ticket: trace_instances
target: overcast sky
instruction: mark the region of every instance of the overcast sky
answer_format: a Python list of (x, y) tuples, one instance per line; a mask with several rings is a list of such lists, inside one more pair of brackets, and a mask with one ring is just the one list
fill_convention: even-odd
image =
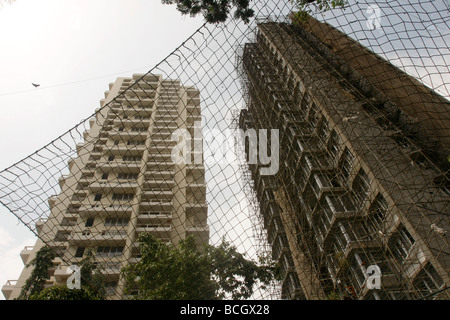
[[(201, 18), (182, 17), (173, 6), (162, 6), (159, 0), (18, 0), (11, 5), (5, 5), (0, 10), (0, 170), (24, 158), (90, 116), (98, 106), (109, 84), (119, 76), (129, 76), (134, 73), (145, 73), (166, 57), (204, 23)], [(449, 17), (443, 0), (433, 1), (443, 11), (434, 16), (427, 15), (427, 7), (417, 7), (418, 0), (397, 0), (392, 2), (377, 1), (381, 9), (381, 29), (369, 31), (366, 26), (368, 4), (363, 1), (344, 12), (338, 10), (325, 16), (325, 20), (336, 25), (356, 39), (379, 53), (389, 52), (388, 58), (398, 65), (406, 65), (408, 70), (420, 76), (424, 82), (449, 97), (450, 34), (448, 23), (443, 17)], [(0, 287), (9, 279), (17, 279), (23, 267), (19, 254), (24, 245), (34, 245), (34, 236), (9, 212), (0, 205)], [(224, 95), (233, 96), (233, 75), (218, 77), (213, 91), (203, 90), (203, 106), (216, 104), (216, 110), (226, 103)], [(401, 40), (410, 38), (412, 30), (421, 29), (425, 35), (420, 46), (427, 49), (417, 58)], [(198, 57), (185, 50), (187, 60), (179, 65), (178, 72), (184, 68), (198, 68), (184, 76), (194, 75), (202, 80), (202, 66)], [(236, 187), (230, 187), (229, 174), (233, 175), (237, 168), (230, 166), (224, 172), (219, 184), (207, 186), (223, 197), (222, 188), (233, 194)], [(205, 34), (198, 37), (197, 42), (209, 36), (210, 41), (200, 53), (207, 62), (222, 45), (211, 41), (211, 35)], [(216, 201), (230, 202), (236, 208), (222, 214), (232, 214), (242, 209), (238, 203), (243, 199), (235, 193), (235, 199), (225, 198)], [(416, 6), (415, 15), (407, 16), (407, 22), (401, 14), (412, 4)], [(181, 61), (171, 57), (167, 60), (175, 65)], [(218, 33), (213, 36), (228, 37), (226, 32)], [(41, 86), (35, 89), (31, 83), (37, 83)], [(218, 68), (218, 73), (231, 71)], [(234, 48), (238, 44), (226, 44)]]

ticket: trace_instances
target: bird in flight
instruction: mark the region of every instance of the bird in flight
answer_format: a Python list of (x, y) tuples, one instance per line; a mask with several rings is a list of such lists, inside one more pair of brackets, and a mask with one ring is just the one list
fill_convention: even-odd
[(33, 86), (35, 87), (39, 87), (41, 85), (39, 84), (32, 83)]

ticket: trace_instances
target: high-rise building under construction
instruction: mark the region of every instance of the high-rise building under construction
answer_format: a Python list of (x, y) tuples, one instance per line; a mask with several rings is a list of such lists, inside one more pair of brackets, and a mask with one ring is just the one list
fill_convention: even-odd
[[(205, 182), (201, 133), (200, 92), (194, 87), (183, 86), (179, 80), (164, 79), (161, 75), (135, 75), (129, 78), (119, 78), (109, 86), (101, 105), (90, 122), (90, 129), (84, 133), (84, 142), (77, 144), (77, 154), (68, 163), (69, 173), (59, 178), (61, 192), (49, 199), (50, 214), (47, 219), (39, 222), (36, 226), (39, 238), (34, 246), (25, 248), (21, 253), (22, 260), (27, 265), (35, 255), (45, 244), (55, 252), (54, 267), (49, 269), (50, 277), (45, 286), (65, 284), (71, 273), (69, 267), (80, 263), (88, 250), (92, 250), (96, 262), (105, 278), (107, 298), (116, 299), (125, 298), (124, 285), (120, 275), (120, 269), (140, 259), (140, 250), (137, 238), (140, 233), (148, 232), (165, 242), (176, 244), (190, 235), (194, 236), (199, 246), (209, 241), (209, 229), (207, 223), (206, 187)], [(10, 281), (1, 289), (7, 300), (18, 297), (33, 268), (24, 268), (18, 281)]]
[[(279, 263), (283, 274), (282, 297), (288, 299), (448, 299), (450, 293), (444, 289), (450, 285), (450, 252), (448, 239), (450, 204), (449, 160), (450, 146), (450, 105), (447, 100), (333, 27), (312, 18), (306, 21), (287, 23), (264, 22), (259, 24), (255, 41), (244, 45), (239, 65), (247, 107), (240, 112), (239, 126), (242, 130), (279, 129), (279, 171), (272, 175), (263, 175), (260, 169), (267, 165), (250, 163), (249, 168), (273, 256)], [(247, 156), (257, 147), (244, 139)]]

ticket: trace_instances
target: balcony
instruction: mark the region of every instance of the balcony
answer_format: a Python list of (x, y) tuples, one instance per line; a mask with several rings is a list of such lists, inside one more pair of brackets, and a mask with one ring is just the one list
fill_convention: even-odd
[(155, 191), (161, 190), (162, 192), (163, 190), (167, 191), (171, 190), (174, 186), (174, 179), (158, 179), (160, 180), (154, 179), (146, 179), (144, 183), (144, 190), (149, 190), (151, 189)]
[[(151, 116), (151, 112), (146, 110), (145, 114), (143, 111), (137, 112), (133, 112), (135, 113), (131, 115), (131, 114), (126, 117), (128, 118), (115, 118), (112, 122), (112, 124), (116, 127), (129, 126), (133, 126), (140, 125), (149, 126), (150, 124), (150, 118), (146, 119)], [(145, 117), (147, 118), (145, 119), (138, 119), (134, 117)]]
[(50, 210), (52, 210), (58, 198), (56, 195), (51, 196), (48, 200), (48, 202)]
[(37, 229), (38, 235), (42, 230), (42, 229), (45, 224), (47, 220), (46, 218), (41, 218), (37, 221), (36, 221), (35, 225), (36, 231)]
[(93, 192), (106, 191), (110, 191), (117, 190), (123, 192), (133, 191), (138, 187), (138, 183), (135, 181), (131, 181), (133, 182), (128, 181), (124, 182), (116, 181), (115, 182), (111, 181), (112, 182), (95, 182), (89, 185), (89, 189)]
[(192, 183), (188, 183), (186, 187), (188, 190), (194, 194), (206, 195), (206, 184), (204, 183), (190, 182)]
[(122, 264), (121, 262), (115, 262), (107, 261), (109, 262), (99, 263), (98, 266), (104, 276), (115, 276), (119, 275), (121, 270)]
[(169, 122), (167, 123), (174, 122), (176, 125), (176, 122), (178, 118), (178, 111), (173, 109), (167, 109), (163, 110), (162, 108), (158, 108), (158, 112), (156, 117), (156, 121), (160, 121)]
[(270, 244), (273, 244), (276, 238), (285, 234), (285, 232), (281, 222), (281, 219), (279, 218), (274, 218), (272, 224), (268, 226), (267, 232), (268, 240)]
[(107, 217), (113, 215), (119, 217), (126, 217), (130, 216), (132, 209), (131, 205), (112, 205), (112, 204), (106, 207), (100, 205), (84, 206), (80, 207), (79, 211), (80, 217), (92, 217), (90, 216)]
[(68, 175), (64, 175), (62, 176), (58, 179), (60, 188), (62, 189), (64, 185), (65, 181), (68, 177)]
[(80, 184), (86, 185), (91, 182), (94, 177), (95, 177), (94, 173), (92, 173), (88, 172), (90, 173), (83, 173), (80, 178), (79, 181)]
[(173, 179), (174, 172), (172, 171), (164, 171), (160, 170), (162, 171), (147, 171), (145, 174), (145, 180), (166, 180)]
[(71, 200), (72, 204), (82, 205), (81, 204), (82, 202), (87, 199), (87, 197), (83, 195), (78, 195), (76, 194), (72, 196)]
[(201, 202), (198, 201), (194, 202), (188, 202), (184, 204), (186, 210), (192, 211), (192, 212), (196, 211), (199, 212), (199, 211), (206, 212), (204, 211), (208, 209), (208, 204), (205, 202)]
[[(150, 171), (169, 171), (173, 172), (174, 168), (174, 163), (170, 161), (171, 162), (155, 162), (151, 161), (153, 162), (147, 162), (147, 170)], [(154, 143), (158, 143), (154, 140), (153, 141)]]
[(112, 230), (114, 231), (104, 230), (106, 231), (98, 232), (85, 231), (81, 232), (72, 232), (68, 238), (69, 244), (84, 245), (89, 245), (93, 243), (100, 244), (108, 243), (117, 244), (117, 242), (124, 242), (126, 239), (127, 233), (126, 235), (126, 230)]
[[(103, 161), (98, 163), (98, 168), (103, 170), (101, 171), (105, 172), (109, 171), (126, 172), (132, 172), (137, 173), (140, 171), (140, 167), (141, 167), (140, 161), (133, 162), (129, 162), (107, 161)], [(136, 156), (140, 155), (139, 153), (135, 153), (137, 154), (133, 154)], [(120, 156), (124, 155), (119, 153)], [(129, 154), (134, 152), (129, 152), (131, 153), (126, 153)]]
[(154, 144), (149, 148), (149, 152), (152, 154), (159, 154), (167, 156), (167, 155), (171, 155), (173, 148), (175, 144), (174, 142), (167, 142), (163, 144), (154, 145)]
[(153, 132), (151, 136), (152, 138), (153, 143), (156, 144), (159, 142), (166, 143), (170, 141), (172, 141), (172, 133), (155, 133)]
[(112, 146), (110, 146), (110, 150), (111, 154), (119, 156), (125, 154), (133, 156), (138, 155), (142, 155), (142, 154), (146, 149), (146, 148), (145, 144), (135, 145), (126, 145), (122, 143), (120, 143), (120, 144)]
[(324, 194), (341, 194), (345, 192), (345, 189), (341, 187), (334, 175), (326, 173), (316, 173), (311, 176), (310, 175), (309, 184), (311, 188), (319, 202)]
[(155, 125), (155, 127), (153, 133), (153, 134), (158, 135), (158, 134), (163, 135), (168, 135), (170, 136), (174, 131), (178, 129), (178, 126), (174, 125), (171, 126), (167, 126), (163, 123), (162, 123), (158, 126)]
[(8, 300), (17, 283), (17, 280), (8, 280), (4, 286), (2, 288), (2, 292), (6, 299)]
[(143, 233), (143, 232), (147, 233), (151, 233), (154, 237), (159, 238), (170, 238), (171, 236), (171, 232), (172, 228), (171, 225), (163, 225), (143, 224), (138, 224), (136, 228), (136, 232), (139, 233)]
[(130, 97), (123, 99), (122, 100), (122, 104), (125, 106), (136, 110), (141, 108), (146, 109), (152, 109), (155, 102), (154, 93), (152, 97), (139, 98), (137, 97)]
[(34, 247), (32, 246), (25, 246), (24, 249), (21, 250), (20, 255), (21, 258), (24, 264), (26, 264), (30, 255), (31, 254)]
[(138, 225), (169, 225), (171, 221), (172, 217), (172, 213), (156, 212), (143, 212), (138, 215)]
[(168, 154), (149, 154), (149, 156), (148, 158), (150, 162), (164, 163), (173, 164), (172, 156), (171, 153), (166, 153)]
[(144, 202), (153, 201), (160, 202), (164, 202), (171, 201), (173, 197), (173, 192), (170, 190), (166, 191), (162, 190), (148, 190), (150, 191), (145, 191), (143, 192), (141, 201)]
[(205, 225), (197, 225), (193, 226), (188, 226), (186, 229), (186, 236), (188, 236), (192, 235), (196, 238), (202, 243), (207, 243), (209, 239), (209, 226)]
[(317, 232), (319, 243), (323, 244), (328, 241), (331, 237), (332, 232), (330, 232), (337, 222), (355, 218), (355, 212), (338, 212), (332, 213), (329, 211), (324, 210), (322, 217), (317, 214), (313, 217), (314, 221), (313, 223), (317, 228), (318, 232)]
[(152, 200), (148, 201), (141, 201), (140, 206), (140, 211), (150, 211), (154, 212), (161, 211), (167, 212), (165, 211), (171, 211), (173, 207), (173, 202), (171, 201), (157, 201)]
[(147, 136), (147, 132), (146, 131), (140, 132), (136, 131), (132, 131), (129, 129), (121, 131), (117, 130), (113, 131), (110, 132), (110, 138), (114, 140), (122, 140), (120, 141), (129, 140), (145, 140)]
[(59, 265), (55, 270), (53, 274), (54, 277), (57, 282), (65, 282), (71, 274), (71, 273), (67, 266), (65, 266)]
[(186, 106), (187, 110), (189, 116), (198, 116), (201, 114), (200, 101), (199, 99), (193, 99), (195, 100), (194, 104), (196, 105), (189, 105), (189, 104)]

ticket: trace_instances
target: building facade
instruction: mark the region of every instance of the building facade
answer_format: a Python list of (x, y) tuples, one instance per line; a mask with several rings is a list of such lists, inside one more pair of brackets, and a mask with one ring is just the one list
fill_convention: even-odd
[[(120, 269), (137, 261), (141, 255), (137, 238), (141, 232), (149, 232), (165, 242), (177, 244), (179, 240), (191, 235), (195, 237), (198, 244), (208, 243), (209, 237), (201, 132), (200, 93), (193, 87), (183, 86), (179, 80), (164, 79), (159, 75), (147, 74), (118, 79), (110, 85), (94, 118), (90, 119), (90, 129), (84, 132), (84, 141), (78, 144), (76, 155), (68, 163), (69, 173), (59, 179), (61, 192), (49, 199), (50, 214), (47, 219), (36, 224), (39, 238), (34, 246), (25, 248), (20, 254), (25, 265), (30, 262), (41, 247), (47, 245), (58, 254), (53, 261), (55, 267), (48, 270), (51, 276), (45, 285), (65, 284), (70, 274), (68, 267), (79, 263), (91, 249), (106, 280), (108, 299), (125, 299), (124, 285), (120, 276)], [(1, 289), (7, 300), (17, 298), (33, 267), (24, 268), (18, 281), (10, 281)]]
[[(312, 18), (304, 23), (259, 23), (255, 41), (244, 45), (240, 68), (247, 107), (241, 111), (239, 125), (242, 130), (279, 129), (279, 171), (273, 175), (261, 175), (262, 164), (249, 164), (273, 257), (279, 263), (283, 275), (282, 298), (289, 299), (448, 299), (450, 257), (447, 233), (449, 229), (450, 194), (447, 156), (449, 152), (450, 105), (448, 101), (334, 28)], [(247, 156), (256, 147), (243, 137)]]

